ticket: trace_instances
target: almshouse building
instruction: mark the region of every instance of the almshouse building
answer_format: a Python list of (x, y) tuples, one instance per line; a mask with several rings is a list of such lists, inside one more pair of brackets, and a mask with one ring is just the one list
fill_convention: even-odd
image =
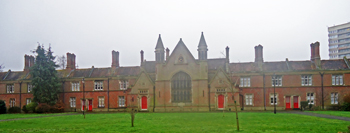
[[(263, 47), (259, 45), (255, 47), (255, 61), (243, 63), (230, 63), (229, 56), (229, 47), (226, 47), (226, 58), (207, 59), (207, 45), (202, 32), (198, 47), (198, 58), (194, 57), (181, 39), (171, 53), (169, 49), (165, 49), (160, 35), (157, 42), (155, 50), (155, 61), (145, 61), (143, 57), (144, 53), (141, 49), (141, 66), (125, 67), (119, 65), (119, 52), (112, 51), (112, 66), (107, 68), (96, 68), (76, 69), (75, 64), (75, 55), (67, 52), (67, 65), (66, 69), (58, 71), (62, 84), (59, 100), (65, 103), (65, 111), (81, 111), (85, 102), (87, 111), (123, 111), (128, 108), (135, 108), (141, 111), (157, 112), (180, 111), (201, 111), (234, 110), (235, 100), (238, 108), (245, 110), (272, 110), (275, 103), (278, 110), (299, 109), (301, 101), (307, 101), (315, 106), (325, 106), (325, 108), (333, 108), (342, 103), (342, 98), (350, 92), (350, 60), (345, 58), (336, 60), (321, 60), (319, 52), (319, 42), (311, 43), (311, 59), (306, 61), (292, 61), (264, 62), (263, 57)], [(23, 71), (10, 71), (0, 73), (0, 99), (5, 101), (8, 107), (17, 106), (21, 107), (26, 104), (30, 103), (33, 97), (31, 93), (32, 88), (29, 68), (34, 64), (34, 57), (25, 55), (25, 66)], [(276, 97), (274, 97), (274, 86), (276, 91)]]

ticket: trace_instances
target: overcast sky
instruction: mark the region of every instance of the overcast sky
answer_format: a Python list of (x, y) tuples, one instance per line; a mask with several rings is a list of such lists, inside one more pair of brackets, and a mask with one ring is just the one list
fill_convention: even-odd
[(4, 70), (21, 71), (24, 67), (24, 54), (33, 54), (29, 51), (36, 49), (38, 41), (48, 48), (50, 43), (55, 55), (64, 55), (68, 52), (74, 53), (76, 57), (76, 62), (79, 68), (100, 67), (110, 67), (112, 58), (111, 51), (115, 50), (120, 52), (120, 66), (140, 66), (140, 50), (144, 50), (146, 61), (155, 60), (154, 52), (158, 36), (161, 33), (164, 46), (169, 48), (171, 52), (181, 37), (194, 56), (198, 59), (197, 48), (202, 30), (208, 46), (208, 58), (220, 58), (226, 46), (230, 46), (230, 62), (254, 62), (254, 46), (261, 44), (264, 48), (264, 61), (284, 61), (286, 57), (290, 60), (310, 60), (310, 43), (320, 41), (320, 51), (322, 59), (328, 59), (328, 34), (327, 27), (348, 22), (350, 21), (350, 0), (336, 0), (322, 1), (318, 0), (284, 1), (279, 0), (237, 1), (230, 0), (224, 1), (186, 0), (166, 1), (162, 0), (156, 1), (152, 0), (138, 1), (114, 1), (61, 0), (57, 1), (37, 0), (0, 0), (0, 64), (5, 66)]

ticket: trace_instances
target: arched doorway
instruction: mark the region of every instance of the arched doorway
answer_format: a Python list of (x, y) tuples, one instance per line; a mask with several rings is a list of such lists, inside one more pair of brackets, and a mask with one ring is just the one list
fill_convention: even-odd
[(219, 95), (218, 98), (218, 107), (219, 109), (223, 109), (224, 107), (224, 95)]
[(140, 99), (142, 100), (141, 105), (141, 109), (143, 110), (147, 110), (147, 106), (148, 108), (147, 103), (147, 98), (148, 97), (144, 96)]
[(172, 98), (171, 98), (173, 103), (185, 102), (190, 103), (192, 102), (192, 93), (191, 89), (192, 85), (191, 82), (191, 78), (187, 73), (183, 72), (178, 72), (172, 77), (171, 82), (171, 94)]

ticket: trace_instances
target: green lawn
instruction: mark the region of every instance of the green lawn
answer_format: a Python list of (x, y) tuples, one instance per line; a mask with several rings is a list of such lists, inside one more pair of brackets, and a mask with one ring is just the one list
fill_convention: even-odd
[(305, 111), (308, 112), (322, 114), (330, 115), (337, 116), (346, 117), (350, 117), (350, 111)]
[(11, 119), (21, 118), (34, 117), (45, 116), (56, 115), (69, 114), (71, 113), (54, 113), (50, 114), (0, 114), (0, 120)]
[[(131, 127), (130, 114), (126, 113), (94, 114), (87, 114), (85, 120), (82, 115), (75, 115), (51, 117), (40, 118), (12, 121), (0, 122), (0, 132), (236, 132), (236, 123), (235, 114), (231, 112), (226, 112), (224, 118), (222, 113), (137, 113), (135, 119), (135, 127)], [(244, 112), (239, 114), (240, 126), (241, 132), (245, 132), (249, 133), (256, 132), (316, 132), (336, 132), (340, 131), (345, 132), (350, 124), (348, 121), (335, 120), (294, 114), (282, 113), (275, 114), (268, 112)]]

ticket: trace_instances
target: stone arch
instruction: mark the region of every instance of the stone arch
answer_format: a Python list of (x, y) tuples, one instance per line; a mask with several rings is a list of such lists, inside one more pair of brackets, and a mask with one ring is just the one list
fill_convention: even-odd
[(192, 101), (192, 83), (190, 75), (184, 72), (180, 71), (174, 75), (173, 76), (171, 80), (171, 98), (173, 103), (181, 103), (179, 102), (187, 103), (191, 103)]

